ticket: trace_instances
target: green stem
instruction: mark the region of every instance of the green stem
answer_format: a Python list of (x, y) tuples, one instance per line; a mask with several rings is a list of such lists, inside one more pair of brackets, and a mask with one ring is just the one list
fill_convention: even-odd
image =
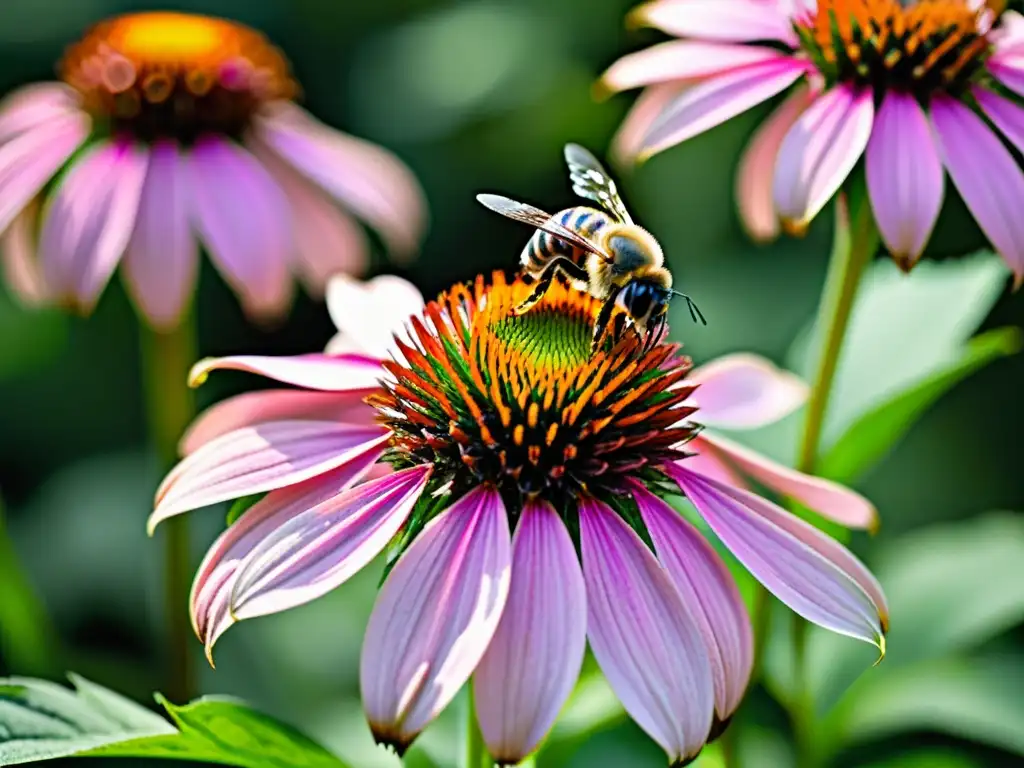
[(0, 651), (8, 669), (22, 675), (48, 677), (61, 674), (57, 636), (45, 608), (20, 565), (18, 557), (7, 530), (3, 501), (0, 497), (0, 586)]
[(493, 768), (494, 763), (487, 751), (475, 714), (474, 696), (472, 684), (470, 684), (467, 700), (466, 735), (466, 744), (464, 768)]
[[(177, 442), (194, 415), (194, 397), (187, 384), (188, 370), (196, 358), (196, 335), (193, 321), (189, 315), (172, 331), (156, 331), (144, 325), (141, 329), (141, 345), (146, 412), (150, 439), (164, 472), (172, 467), (178, 457)], [(172, 702), (185, 703), (194, 696), (193, 639), (188, 614), (188, 598), (192, 574), (187, 517), (180, 514), (161, 525), (164, 541), (165, 597), (168, 662), (165, 693)]]

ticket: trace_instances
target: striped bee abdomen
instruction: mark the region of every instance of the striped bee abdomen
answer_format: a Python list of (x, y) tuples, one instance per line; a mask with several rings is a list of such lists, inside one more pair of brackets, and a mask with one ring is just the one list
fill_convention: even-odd
[[(556, 257), (567, 257), (577, 264), (582, 265), (586, 263), (586, 252), (548, 233), (537, 230), (524, 248), (520, 261), (524, 272), (530, 275), (537, 275)], [(608, 214), (592, 208), (580, 206), (563, 210), (553, 215), (552, 220), (590, 240), (595, 239), (597, 234), (613, 220)]]

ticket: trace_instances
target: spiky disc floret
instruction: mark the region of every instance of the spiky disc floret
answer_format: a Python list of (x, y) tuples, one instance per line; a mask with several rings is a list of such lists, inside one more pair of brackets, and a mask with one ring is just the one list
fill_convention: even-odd
[(412, 320), (411, 343), (399, 344), (406, 361), (385, 363), (392, 379), (371, 401), (394, 434), (388, 460), (398, 467), (427, 462), (434, 465), (438, 486), (450, 485), (456, 495), (484, 481), (495, 485), (515, 510), (525, 497), (542, 496), (560, 507), (582, 493), (617, 489), (625, 477), (640, 474), (645, 468), (686, 455), (679, 446), (693, 436), (696, 426), (679, 424), (695, 410), (684, 403), (694, 389), (682, 382), (691, 366), (690, 359), (678, 354), (678, 346), (661, 343), (646, 353), (633, 333), (590, 354), (590, 339), (602, 303), (584, 292), (556, 283), (530, 312), (515, 318), (511, 311), (529, 293), (529, 286), (517, 279), (511, 282), (496, 272), (489, 283), (480, 276), (472, 286), (456, 286), (425, 307), (423, 319)]

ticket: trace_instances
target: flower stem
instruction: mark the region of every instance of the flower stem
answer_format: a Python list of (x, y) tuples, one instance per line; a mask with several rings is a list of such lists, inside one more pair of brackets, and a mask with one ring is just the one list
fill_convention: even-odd
[[(177, 443), (194, 414), (194, 397), (187, 385), (188, 370), (196, 357), (196, 333), (193, 318), (189, 315), (172, 331), (156, 331), (143, 324), (141, 331), (141, 347), (146, 411), (150, 440), (164, 471), (172, 467), (177, 457)], [(185, 703), (194, 695), (192, 635), (188, 617), (188, 599), (191, 576), (188, 525), (187, 516), (179, 515), (162, 524), (164, 540), (165, 597), (167, 644), (169, 656), (165, 693), (172, 702)]]
[(19, 674), (46, 677), (60, 674), (59, 653), (56, 633), (42, 602), (36, 594), (28, 578), (20, 566), (16, 551), (7, 531), (3, 501), (0, 497), (0, 583), (3, 591), (0, 595), (0, 652), (10, 670)]
[(464, 768), (493, 768), (494, 763), (487, 751), (475, 714), (473, 687), (471, 683), (468, 687), (466, 727), (466, 744)]

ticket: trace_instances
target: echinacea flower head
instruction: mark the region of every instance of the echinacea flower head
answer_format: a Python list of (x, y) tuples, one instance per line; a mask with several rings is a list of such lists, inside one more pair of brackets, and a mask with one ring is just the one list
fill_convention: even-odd
[(262, 317), (281, 314), (290, 302), (295, 271), (315, 295), (336, 271), (361, 272), (367, 262), (368, 239), (353, 215), (377, 230), (395, 255), (409, 255), (417, 248), (426, 216), (421, 191), (408, 169), (384, 149), (328, 128), (293, 103), (299, 89), (282, 54), (257, 31), (227, 20), (180, 13), (148, 12), (116, 17), (96, 25), (68, 49), (58, 69), (63, 82), (29, 85), (0, 102), (0, 245), (9, 282), (28, 300), (57, 302), (88, 312), (120, 262), (129, 292), (143, 315), (156, 327), (174, 327), (186, 307), (196, 282), (200, 242), (250, 314)]
[(740, 164), (737, 192), (741, 215), (750, 234), (763, 240), (777, 236), (780, 226), (799, 233), (822, 210), (863, 157), (869, 196), (880, 234), (898, 264), (907, 270), (921, 257), (942, 208), (946, 171), (984, 233), (1012, 269), (1019, 284), (1024, 277), (1024, 222), (1015, 210), (1024, 193), (1024, 175), (1009, 147), (1024, 150), (1024, 19), (1000, 2), (963, 0), (656, 0), (634, 10), (632, 19), (681, 38), (623, 57), (604, 74), (601, 85), (610, 91), (647, 87), (617, 136), (617, 151), (625, 157), (646, 157), (691, 138), (779, 94), (789, 95), (753, 138)]
[[(753, 665), (752, 634), (747, 611), (725, 564), (701, 532), (664, 499), (685, 494), (714, 533), (765, 586), (801, 615), (829, 629), (883, 646), (887, 623), (885, 599), (872, 575), (849, 551), (811, 526), (746, 488), (747, 477), (796, 497), (815, 510), (864, 527), (875, 512), (862, 497), (837, 485), (797, 473), (699, 429), (702, 409), (722, 427), (748, 428), (779, 418), (803, 401), (804, 385), (759, 358), (740, 354), (713, 364), (691, 382), (691, 361), (663, 339), (648, 349), (633, 335), (589, 349), (601, 302), (574, 288), (556, 283), (528, 314), (510, 313), (531, 288), (500, 273), (452, 288), (419, 309), (412, 289), (408, 307), (379, 307), (375, 321), (405, 324), (389, 350), (380, 350), (377, 334), (359, 334), (359, 300), (331, 307), (347, 346), (346, 352), (285, 358), (241, 357), (202, 361), (193, 372), (197, 381), (216, 368), (254, 371), (297, 388), (255, 392), (224, 401), (199, 418), (181, 443), (186, 457), (161, 485), (150, 527), (175, 514), (229, 499), (266, 493), (213, 544), (195, 579), (191, 607), (195, 630), (208, 649), (233, 622), (298, 606), (328, 592), (387, 549), (391, 566), (369, 620), (361, 660), (361, 691), (367, 718), (377, 740), (403, 751), (472, 677), (477, 715), (487, 748), (499, 764), (516, 764), (538, 747), (576, 684), (587, 643), (628, 714), (681, 766), (726, 726), (742, 699)], [(329, 291), (342, 298), (397, 290), (396, 278), (363, 287), (343, 277)], [(363, 337), (389, 360), (358, 349)]]

